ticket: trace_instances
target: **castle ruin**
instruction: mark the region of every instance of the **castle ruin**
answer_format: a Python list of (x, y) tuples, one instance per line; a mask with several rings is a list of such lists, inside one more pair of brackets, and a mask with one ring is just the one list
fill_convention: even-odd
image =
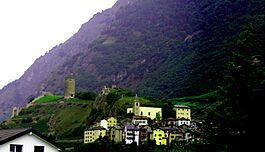
[(67, 99), (74, 98), (75, 96), (75, 79), (72, 73), (70, 76), (66, 77), (64, 87), (65, 85), (64, 92), (64, 98)]

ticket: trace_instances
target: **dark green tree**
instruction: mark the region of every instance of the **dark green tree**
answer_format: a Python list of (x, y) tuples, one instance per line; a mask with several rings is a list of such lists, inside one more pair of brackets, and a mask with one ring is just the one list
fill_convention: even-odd
[(205, 131), (205, 136), (212, 146), (211, 148), (215, 148), (230, 151), (238, 151), (243, 150), (248, 147), (250, 147), (250, 139), (253, 139), (253, 122), (260, 120), (260, 109), (258, 106), (264, 98), (264, 93), (265, 71), (264, 60), (265, 36), (264, 32), (265, 26), (264, 19), (265, 21), (264, 15), (260, 16), (258, 15), (253, 17), (252, 22), (243, 26), (241, 31), (235, 42), (234, 47), (230, 50), (228, 50), (229, 60), (222, 85), (220, 85), (219, 94), (220, 92), (223, 97), (222, 101), (215, 105), (210, 111), (208, 115), (209, 116), (204, 127)]

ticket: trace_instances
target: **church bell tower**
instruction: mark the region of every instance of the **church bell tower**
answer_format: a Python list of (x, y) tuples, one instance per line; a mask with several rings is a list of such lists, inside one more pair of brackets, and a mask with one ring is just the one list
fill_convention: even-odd
[(138, 98), (136, 94), (133, 105), (133, 113), (136, 115), (134, 116), (139, 116), (140, 114), (140, 103)]

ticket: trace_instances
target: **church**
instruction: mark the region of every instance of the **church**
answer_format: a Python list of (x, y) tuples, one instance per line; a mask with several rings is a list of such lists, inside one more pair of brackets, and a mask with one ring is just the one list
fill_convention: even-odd
[(140, 106), (140, 102), (136, 94), (133, 104), (133, 107), (131, 108), (127, 108), (127, 113), (134, 113), (135, 116), (145, 116), (152, 119), (159, 118), (161, 121), (162, 117), (162, 108), (156, 107), (146, 107)]

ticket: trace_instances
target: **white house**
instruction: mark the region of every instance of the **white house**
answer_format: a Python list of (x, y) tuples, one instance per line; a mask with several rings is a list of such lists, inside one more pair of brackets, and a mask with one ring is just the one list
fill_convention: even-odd
[(54, 142), (45, 137), (45, 136), (30, 128), (26, 128), (28, 129), (6, 129), (0, 130), (0, 152), (60, 152), (61, 150)]
[(142, 126), (144, 126), (148, 125), (148, 117), (144, 116), (133, 116), (132, 123), (132, 124)]
[(176, 124), (178, 126), (185, 125), (183, 124), (190, 126), (190, 120), (186, 119), (177, 119)]
[(134, 126), (126, 125), (124, 131), (124, 136), (126, 145), (127, 144), (132, 144), (134, 141), (138, 146), (139, 144), (139, 128), (138, 128)]
[(100, 126), (103, 127), (108, 130), (108, 121), (104, 119), (100, 121)]

